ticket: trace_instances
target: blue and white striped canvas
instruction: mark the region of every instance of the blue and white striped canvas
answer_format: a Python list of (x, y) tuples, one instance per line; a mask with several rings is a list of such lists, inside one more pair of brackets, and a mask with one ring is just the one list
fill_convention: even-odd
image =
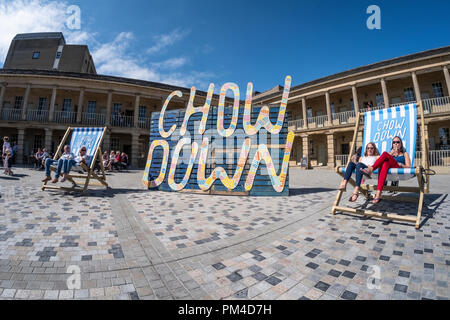
[[(362, 155), (364, 154), (364, 150), (369, 142), (375, 143), (381, 155), (384, 152), (390, 152), (393, 138), (396, 136), (400, 137), (407, 152), (411, 159), (411, 168), (390, 169), (386, 180), (393, 181), (407, 180), (415, 177), (415, 170), (414, 166), (417, 136), (417, 105), (413, 103), (387, 109), (383, 109), (367, 112), (365, 114), (364, 136), (362, 150)], [(372, 176), (373, 179), (377, 178), (378, 169)], [(340, 172), (345, 173), (346, 169), (344, 166)]]
[(87, 154), (90, 158), (92, 160), (96, 150), (99, 146), (100, 141), (102, 136), (104, 132), (104, 128), (73, 128), (71, 142), (70, 141), (71, 152), (73, 152), (77, 157), (82, 146), (87, 148)]
[(396, 136), (400, 137), (407, 152), (411, 159), (412, 168), (414, 165), (417, 135), (417, 105), (413, 103), (386, 109), (382, 109), (368, 112), (365, 113), (365, 119), (363, 147), (362, 154), (364, 154), (364, 147), (370, 142), (375, 143), (381, 155), (385, 151), (390, 152), (393, 138)]

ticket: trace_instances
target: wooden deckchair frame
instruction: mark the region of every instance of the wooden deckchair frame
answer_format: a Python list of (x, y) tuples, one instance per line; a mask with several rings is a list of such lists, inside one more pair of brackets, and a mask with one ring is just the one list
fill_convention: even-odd
[[(331, 211), (334, 216), (338, 212), (344, 212), (371, 217), (376, 217), (384, 219), (415, 223), (416, 230), (420, 227), (421, 216), (423, 207), (424, 195), (429, 193), (430, 180), (428, 176), (433, 175), (429, 167), (428, 152), (428, 138), (425, 134), (423, 104), (420, 100), (417, 104), (417, 112), (419, 113), (421, 122), (421, 138), (420, 140), (422, 153), (421, 164), (416, 167), (415, 174), (418, 181), (418, 187), (385, 186), (382, 191), (391, 191), (415, 193), (419, 193), (419, 198), (395, 196), (383, 196), (382, 198), (386, 200), (414, 202), (418, 204), (417, 217), (411, 217), (391, 213), (378, 212), (370, 210), (351, 208), (339, 205), (344, 191), (339, 189)], [(349, 156), (347, 164), (345, 168), (349, 166), (353, 152), (356, 150), (356, 142), (358, 133), (361, 129), (360, 125), (363, 117), (364, 119), (364, 113), (358, 112)], [(377, 185), (366, 185), (360, 185), (360, 191), (368, 201), (374, 197), (370, 195), (370, 191), (376, 191)], [(340, 176), (344, 177), (344, 173), (341, 172), (342, 166), (337, 166), (336, 171)], [(350, 178), (349, 182), (354, 188), (356, 183), (353, 178)]]
[[(102, 159), (102, 155), (101, 146), (107, 127), (105, 127), (101, 137), (96, 150), (95, 151), (89, 167), (83, 163), (80, 164), (81, 168), (86, 171), (86, 174), (69, 174), (67, 178), (73, 184), (72, 188), (57, 186), (51, 186), (47, 185), (48, 181), (43, 183), (42, 188), (42, 192), (46, 189), (83, 192), (82, 193), (84, 196), (86, 194), (89, 186), (103, 186), (107, 188), (109, 187), (106, 181), (106, 177), (105, 170)], [(66, 132), (55, 154), (54, 160), (58, 160), (59, 157), (61, 157), (63, 148), (70, 134), (74, 129), (73, 127), (69, 127)], [(98, 157), (102, 174), (99, 176), (94, 172), (95, 164)], [(52, 166), (50, 171), (56, 171), (56, 169)], [(83, 186), (81, 189), (76, 187), (79, 185)], [(77, 181), (73, 179), (82, 179), (81, 181)], [(99, 182), (94, 182), (90, 180), (96, 180)]]

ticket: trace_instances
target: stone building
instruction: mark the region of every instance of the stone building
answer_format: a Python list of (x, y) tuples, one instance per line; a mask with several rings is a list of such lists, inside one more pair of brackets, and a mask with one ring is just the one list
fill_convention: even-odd
[[(68, 126), (109, 126), (103, 145), (103, 150), (120, 150), (129, 154), (132, 165), (143, 167), (148, 150), (151, 112), (160, 111), (167, 96), (176, 89), (182, 91), (184, 97), (172, 99), (170, 108), (185, 108), (189, 97), (190, 89), (153, 82), (109, 76), (97, 75), (94, 63), (87, 47), (66, 45), (62, 33), (18, 34), (12, 42), (4, 66), (0, 71), (0, 136), (8, 135), (19, 145), (18, 162), (26, 162), (35, 149), (45, 147), (54, 152)], [(448, 69), (450, 65), (450, 46), (391, 59), (346, 71), (292, 87), (288, 107), (294, 119), (289, 125), (296, 135), (290, 165), (299, 165), (303, 157), (307, 157), (312, 167), (324, 166), (331, 167), (346, 161), (353, 133), (356, 112), (366, 110), (371, 103), (374, 109), (422, 100), (425, 111), (425, 129), (429, 138), (430, 156), (434, 165), (450, 165), (450, 77)], [(283, 88), (275, 85), (270, 91), (254, 95), (254, 105), (280, 104)], [(202, 105), (205, 101), (207, 92), (197, 91), (194, 105)], [(219, 96), (215, 95), (211, 105), (217, 105)], [(362, 135), (357, 140), (362, 144)]]

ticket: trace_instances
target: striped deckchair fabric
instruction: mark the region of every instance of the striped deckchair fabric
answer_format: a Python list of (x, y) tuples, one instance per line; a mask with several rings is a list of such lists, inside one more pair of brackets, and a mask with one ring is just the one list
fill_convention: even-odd
[[(419, 197), (388, 196), (384, 195), (381, 197), (385, 200), (416, 202), (418, 206), (417, 216), (413, 217), (394, 213), (377, 212), (372, 210), (368, 210), (364, 207), (358, 208), (352, 208), (339, 206), (344, 190), (339, 190), (332, 208), (332, 214), (339, 212), (345, 212), (367, 216), (400, 221), (415, 222), (416, 229), (420, 227), (421, 214), (424, 200), (424, 195), (429, 192), (429, 177), (435, 173), (429, 169), (429, 165), (427, 157), (422, 157), (420, 164), (417, 164), (415, 157), (418, 138), (417, 121), (419, 115), (422, 124), (424, 121), (424, 116), (422, 102), (418, 102), (395, 107), (366, 112), (367, 113), (358, 113), (355, 128), (349, 159), (356, 148), (356, 142), (359, 130), (363, 129), (363, 142), (361, 155), (363, 155), (365, 146), (370, 142), (375, 143), (381, 155), (384, 152), (390, 152), (392, 141), (395, 136), (399, 136), (402, 140), (407, 153), (411, 159), (411, 168), (389, 169), (387, 180), (392, 181), (406, 180), (416, 178), (418, 182), (418, 187), (385, 186), (383, 191), (418, 193)], [(376, 190), (376, 185), (365, 184), (360, 186), (360, 191), (368, 201), (374, 197), (370, 193)], [(428, 144), (423, 125), (421, 127), (420, 141), (422, 153), (427, 154)], [(346, 170), (346, 166), (340, 166), (336, 168), (336, 172), (343, 177)], [(372, 174), (372, 180), (378, 178), (377, 171)], [(353, 178), (348, 181), (352, 186), (356, 186)], [(360, 126), (362, 117), (364, 120), (364, 128)]]
[[(390, 152), (392, 141), (395, 136), (399, 136), (402, 140), (407, 153), (411, 159), (411, 168), (390, 169), (387, 179), (389, 181), (409, 180), (415, 177), (416, 168), (414, 167), (416, 151), (417, 131), (417, 103), (395, 107), (366, 112), (364, 115), (365, 120), (364, 127), (364, 135), (361, 155), (363, 155), (368, 142), (372, 142), (376, 144), (381, 155), (385, 151)], [(372, 174), (372, 179), (378, 179), (378, 169)], [(347, 167), (340, 167), (341, 173), (345, 173)]]
[(75, 155), (78, 155), (81, 147), (86, 147), (87, 151), (87, 155), (89, 156), (90, 160), (88, 166), (90, 165), (97, 150), (99, 148), (101, 139), (102, 139), (105, 128), (72, 128), (72, 135), (70, 144), (71, 150)]
[[(66, 132), (59, 146), (54, 159), (58, 160), (69, 136), (71, 133), (70, 147), (73, 154), (77, 156), (82, 147), (86, 148), (89, 160), (87, 164), (81, 164), (78, 168), (83, 170), (86, 173), (78, 174), (70, 174), (68, 179), (72, 184), (72, 188), (69, 188), (57, 186), (51, 186), (47, 185), (47, 182), (43, 183), (42, 190), (51, 189), (70, 191), (79, 191), (86, 195), (88, 187), (92, 185), (108, 187), (105, 171), (103, 165), (101, 148), (100, 147), (107, 129), (106, 127), (94, 128), (73, 128), (69, 127)], [(100, 166), (102, 172), (101, 176), (95, 174), (94, 169), (97, 158), (99, 160)], [(57, 170), (53, 165), (52, 170), (53, 171)], [(99, 182), (94, 182), (90, 180), (96, 180)], [(78, 187), (82, 185), (82, 189)]]

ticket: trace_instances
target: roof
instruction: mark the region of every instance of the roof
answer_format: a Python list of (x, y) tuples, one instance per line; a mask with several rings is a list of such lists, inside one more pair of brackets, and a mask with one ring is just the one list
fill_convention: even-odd
[[(52, 76), (66, 77), (80, 79), (103, 81), (112, 82), (123, 84), (128, 84), (141, 86), (154, 88), (171, 91), (175, 91), (178, 90), (189, 96), (190, 94), (190, 89), (188, 88), (155, 82), (127, 78), (114, 76), (110, 76), (94, 74), (80, 73), (44, 70), (33, 70), (11, 69), (0, 69), (0, 75), (29, 75)], [(196, 96), (207, 97), (207, 92), (198, 90), (196, 92)], [(219, 99), (220, 95), (214, 94), (214, 99)], [(234, 99), (226, 98), (226, 101), (234, 101)]]
[[(368, 71), (380, 68), (385, 67), (391, 66), (399, 63), (403, 63), (414, 60), (429, 57), (435, 56), (443, 54), (450, 53), (450, 46), (446, 46), (438, 48), (420, 52), (386, 60), (379, 62), (356, 68), (341, 72), (321, 78), (308, 82), (295, 86), (291, 88), (291, 92), (297, 90), (311, 86), (320, 84), (325, 82)], [(281, 93), (272, 93), (274, 94), (267, 95), (263, 97), (256, 97), (253, 101), (257, 101), (278, 96)]]
[(65, 44), (65, 39), (62, 32), (43, 32), (39, 33), (31, 33), (17, 34), (14, 38), (13, 40), (26, 40), (45, 39), (63, 39), (63, 40)]

